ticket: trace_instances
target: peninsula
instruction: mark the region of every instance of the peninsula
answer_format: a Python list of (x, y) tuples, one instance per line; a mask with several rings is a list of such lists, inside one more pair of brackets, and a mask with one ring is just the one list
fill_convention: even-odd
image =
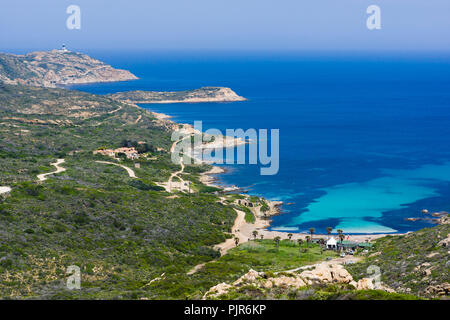
[(143, 104), (160, 103), (188, 103), (211, 102), (226, 102), (245, 101), (245, 98), (238, 95), (232, 90), (230, 88), (222, 87), (203, 87), (195, 90), (175, 91), (168, 92), (148, 91), (134, 91), (118, 92), (107, 96), (113, 99), (129, 103), (139, 103)]
[(0, 53), (0, 81), (9, 84), (16, 84), (49, 87), (55, 87), (59, 85), (78, 84), (82, 84), (100, 82), (109, 82), (133, 80), (138, 79), (137, 77), (127, 70), (116, 69), (105, 63), (90, 57), (84, 54), (69, 51), (64, 46), (62, 50), (57, 50), (33, 52), (23, 55)]

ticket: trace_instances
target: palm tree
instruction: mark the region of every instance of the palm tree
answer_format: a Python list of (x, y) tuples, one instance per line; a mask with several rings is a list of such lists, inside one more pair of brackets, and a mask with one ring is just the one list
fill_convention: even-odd
[[(338, 232), (338, 236), (340, 240), (341, 245), (344, 239), (345, 239), (345, 235), (343, 234), (343, 230), (339, 229), (336, 231)], [(340, 249), (341, 251), (343, 250), (343, 246), (342, 245)]]
[(239, 238), (237, 237), (234, 238), (235, 243), (236, 247), (239, 243)]
[(281, 239), (279, 236), (277, 236), (273, 239), (276, 245), (277, 251), (279, 250), (279, 243)]
[(299, 238), (298, 240), (297, 238), (297, 241), (299, 245), (299, 258), (301, 254), (301, 246), (303, 242), (303, 240)]
[(329, 236), (330, 236), (333, 229), (332, 227), (327, 227), (326, 229)]
[(309, 231), (311, 235), (311, 242), (313, 239), (313, 235), (315, 231), (315, 228), (310, 228)]
[(309, 248), (310, 236), (306, 236), (307, 247), (308, 246)]
[(290, 233), (288, 235), (289, 240), (291, 240), (291, 239), (293, 235), (294, 234)]
[(337, 231), (341, 244), (342, 242), (345, 237), (343, 234), (343, 230), (339, 229)]
[(252, 232), (252, 236), (253, 234), (255, 241), (258, 234), (258, 232), (259, 231), (255, 230)]
[(262, 239), (263, 241), (264, 236), (262, 233), (260, 236), (261, 241)]

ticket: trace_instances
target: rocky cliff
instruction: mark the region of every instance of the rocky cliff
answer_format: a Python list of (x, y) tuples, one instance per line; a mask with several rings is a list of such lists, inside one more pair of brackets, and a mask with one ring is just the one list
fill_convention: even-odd
[(23, 55), (8, 54), (0, 53), (0, 80), (8, 84), (19, 84), (36, 86), (53, 87), (58, 85), (77, 84), (100, 82), (107, 82), (131, 80), (137, 79), (137, 77), (128, 71), (124, 70), (116, 69), (98, 60), (92, 58), (85, 54), (59, 50), (54, 50), (50, 51), (34, 52)]

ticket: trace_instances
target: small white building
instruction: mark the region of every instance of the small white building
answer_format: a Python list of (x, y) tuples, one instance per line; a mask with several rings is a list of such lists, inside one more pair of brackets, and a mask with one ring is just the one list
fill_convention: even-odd
[(331, 237), (326, 243), (326, 248), (329, 249), (336, 249), (337, 247), (337, 240), (333, 237)]
[(70, 52), (67, 48), (65, 44), (63, 44), (61, 49), (56, 50), (57, 52), (62, 53)]

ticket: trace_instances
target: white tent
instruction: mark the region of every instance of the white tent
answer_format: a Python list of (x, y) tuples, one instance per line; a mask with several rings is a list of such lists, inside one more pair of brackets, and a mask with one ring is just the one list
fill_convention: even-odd
[(337, 245), (337, 240), (333, 237), (331, 237), (326, 243), (326, 248), (329, 249), (336, 249)]

